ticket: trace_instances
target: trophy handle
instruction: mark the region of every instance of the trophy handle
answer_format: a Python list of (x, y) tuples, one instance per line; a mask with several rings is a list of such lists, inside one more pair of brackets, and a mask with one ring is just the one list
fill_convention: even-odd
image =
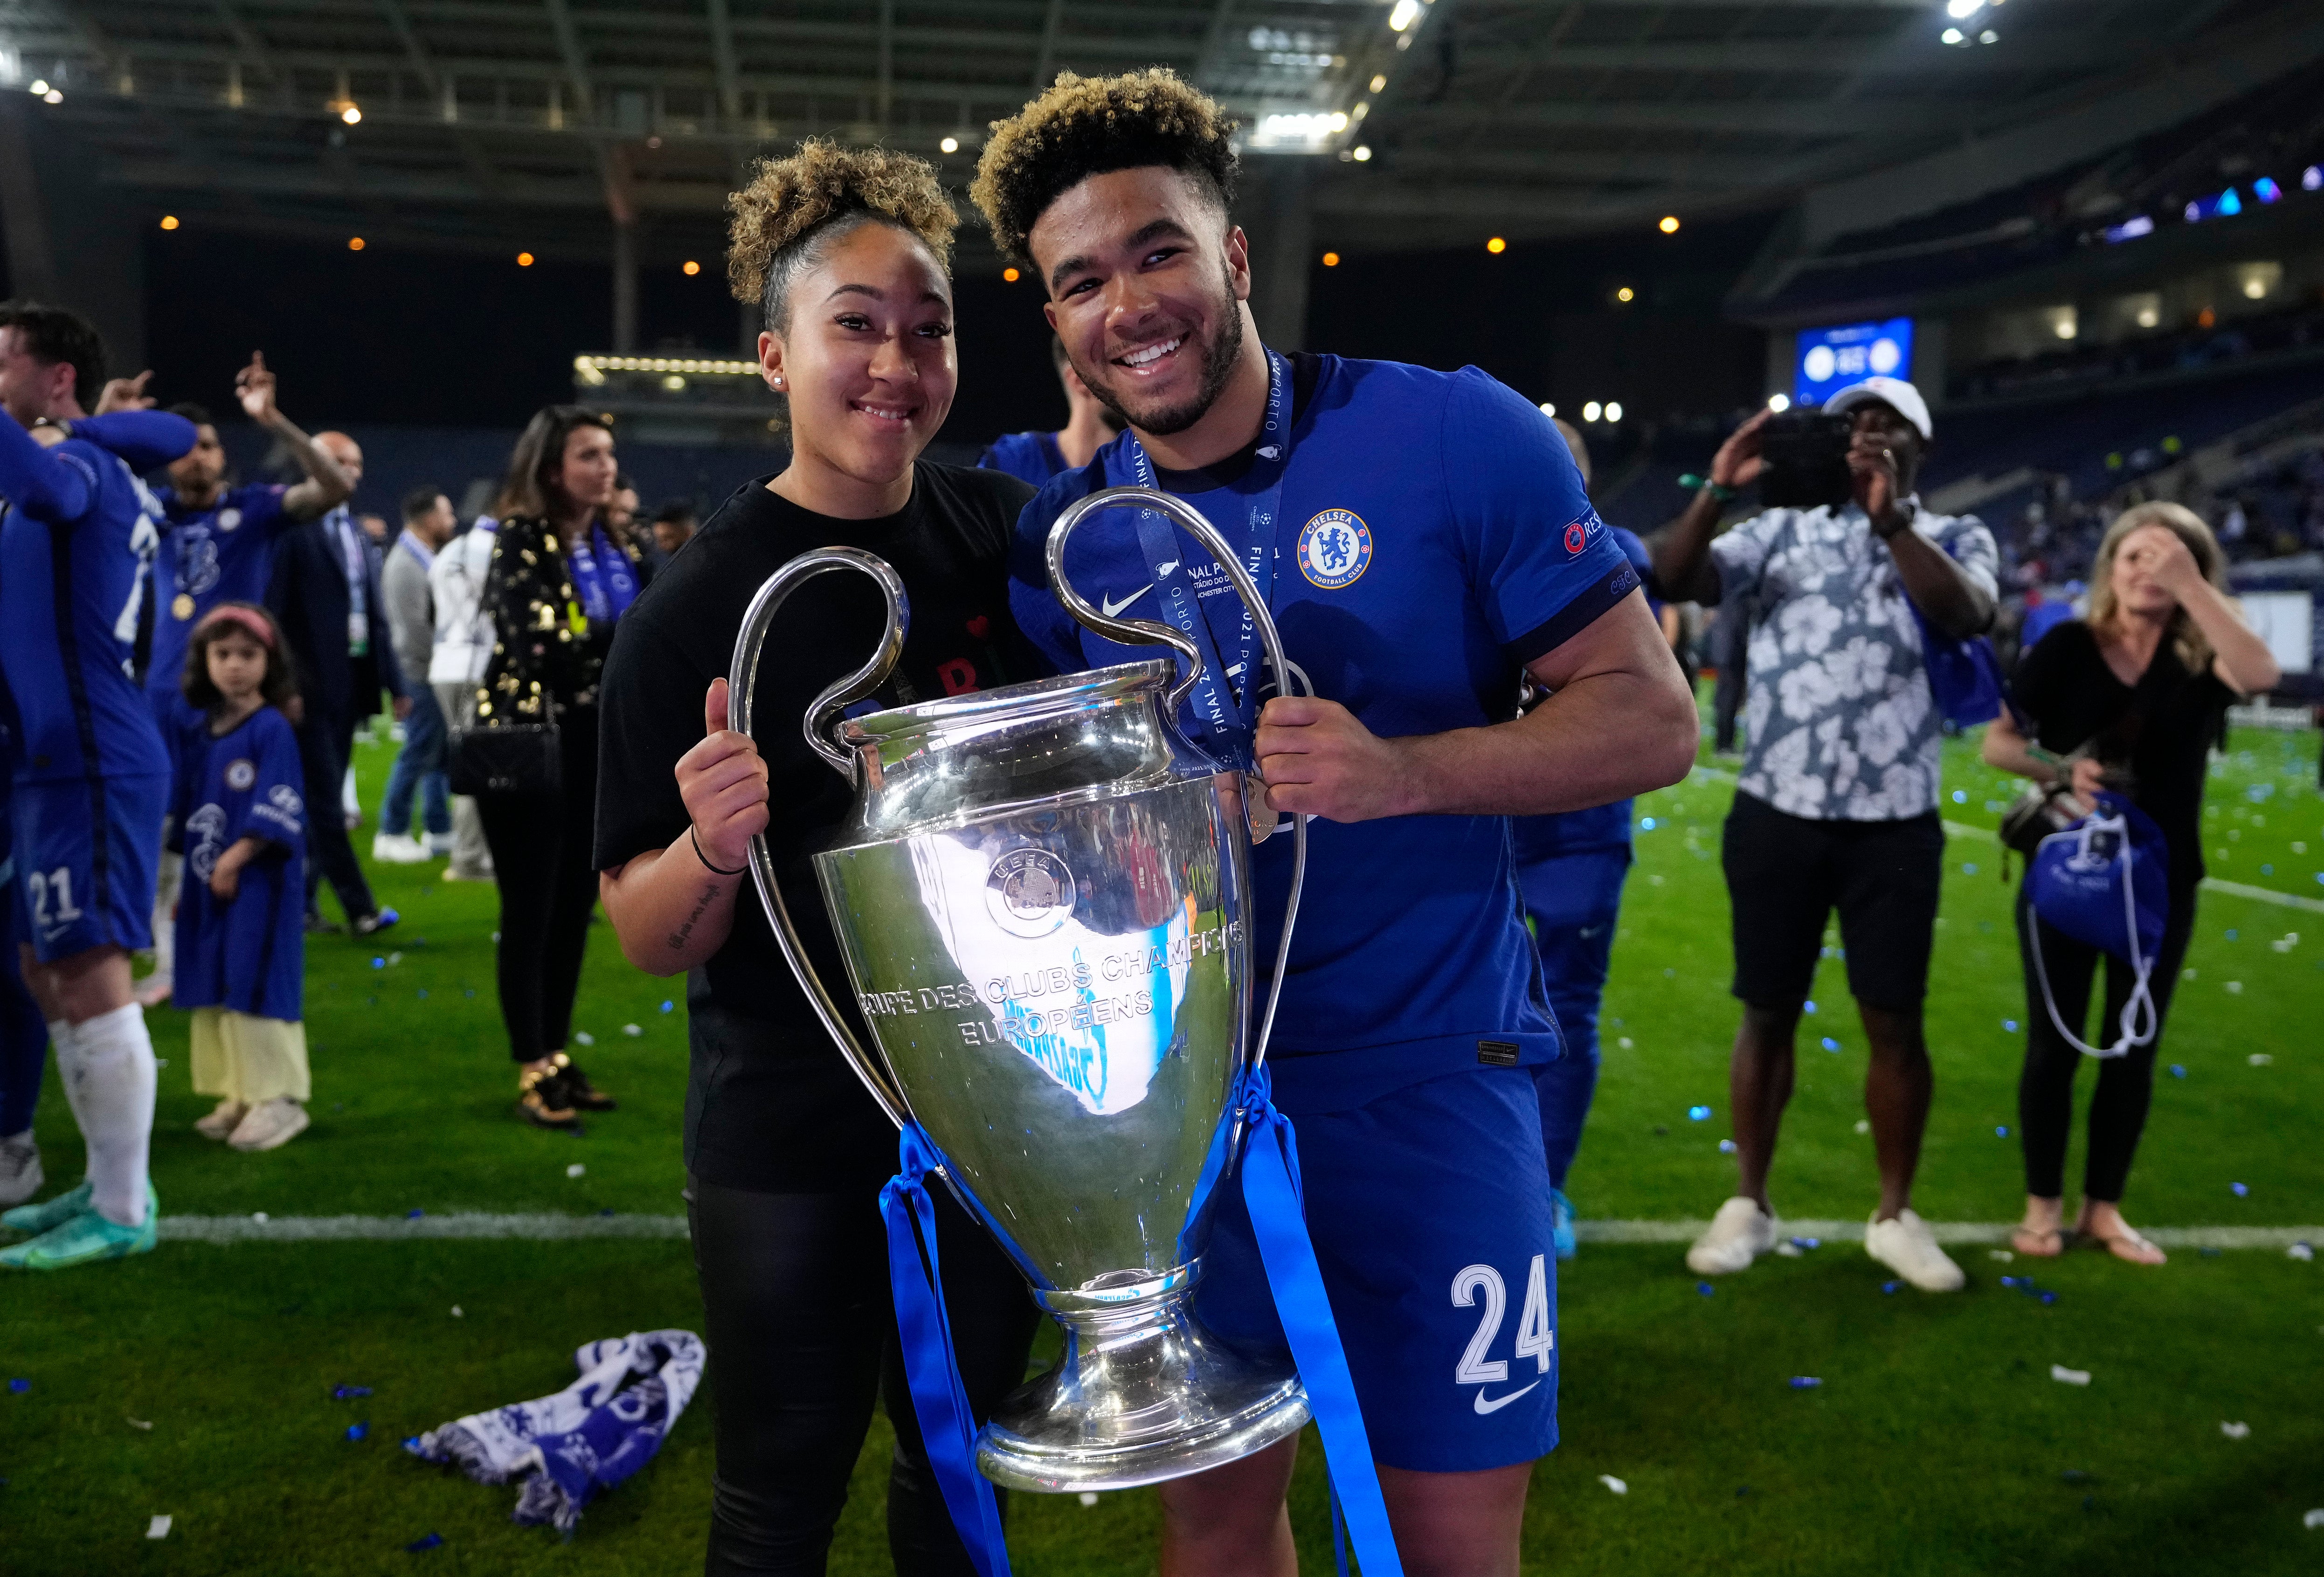
[[(1073, 530), (1089, 515), (1109, 508), (1133, 507), (1153, 510), (1167, 516), (1194, 538), (1222, 568), (1253, 619), (1279, 696), (1295, 696), (1278, 631), (1251, 577), (1218, 531), (1201, 512), (1174, 495), (1143, 486), (1121, 486), (1099, 490), (1069, 505), (1054, 522), (1045, 547), (1047, 575), (1056, 596), (1084, 626), (1125, 645), (1163, 644), (1187, 659), (1188, 675), (1167, 693), (1173, 712), (1200, 678), (1203, 661), (1193, 640), (1157, 620), (1112, 618), (1088, 604), (1069, 583), (1063, 569), (1065, 545)], [(1292, 880), (1267, 1004), (1250, 1062), (1254, 1072), (1264, 1064), (1286, 969), (1290, 945), (1304, 886), (1308, 846), (1306, 815), (1293, 814), (1294, 854)]]
[[(825, 733), (847, 704), (874, 693), (901, 656), (909, 608), (899, 576), (887, 562), (861, 549), (834, 547), (810, 551), (786, 563), (764, 582), (746, 611), (730, 669), (730, 727), (750, 735), (760, 653), (779, 604), (802, 584), (824, 571), (854, 568), (877, 582), (887, 603), (887, 629), (879, 648), (857, 671), (824, 690), (813, 700), (801, 722), (807, 745), (853, 784), (857, 779), (855, 757), (834, 744)], [(767, 838), (763, 832), (751, 837), (749, 863), (755, 887), (783, 954), (822, 1022), (868, 1092), (899, 1130), (912, 1121), (910, 1111), (891, 1074), (855, 1038), (809, 961), (783, 900)]]

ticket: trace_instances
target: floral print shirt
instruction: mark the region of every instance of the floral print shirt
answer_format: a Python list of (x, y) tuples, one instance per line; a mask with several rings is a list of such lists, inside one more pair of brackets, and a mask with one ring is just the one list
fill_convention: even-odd
[[(1748, 749), (1738, 788), (1792, 816), (1818, 820), (1877, 821), (1913, 817), (1934, 810), (1939, 801), (1941, 723), (1923, 662), (1921, 632), (1887, 545), (1874, 534), (1863, 510), (1852, 501), (1840, 508), (1772, 509), (1743, 522), (1711, 544), (1725, 595), (1750, 595), (1759, 609), (1748, 643)], [(1936, 516), (1908, 497), (1913, 530), (1946, 551), (1989, 596), (1997, 593), (1998, 552), (1991, 533), (1973, 516)]]

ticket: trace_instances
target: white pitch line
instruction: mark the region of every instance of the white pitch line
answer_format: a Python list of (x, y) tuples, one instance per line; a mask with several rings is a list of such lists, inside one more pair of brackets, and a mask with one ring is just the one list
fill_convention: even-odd
[[(251, 1215), (163, 1215), (157, 1232), (165, 1240), (217, 1243), (383, 1240), (639, 1239), (679, 1240), (688, 1235), (683, 1214), (448, 1213), (414, 1217), (351, 1215), (271, 1217), (263, 1222)], [(2164, 1248), (2285, 1249), (2299, 1241), (2324, 1245), (2324, 1226), (2257, 1227), (2210, 1226), (2144, 1228), (2144, 1234)], [(1577, 1222), (1577, 1237), (1587, 1243), (1689, 1244), (1707, 1228), (1707, 1222), (1628, 1220)], [(2006, 1222), (1931, 1222), (1939, 1241), (1969, 1245), (2006, 1242), (2014, 1225)], [(1780, 1222), (1781, 1234), (1849, 1242), (1862, 1241), (1866, 1228), (1861, 1222), (1803, 1220)]]
[[(2142, 1233), (2165, 1249), (2288, 1249), (2296, 1243), (2324, 1244), (2324, 1226), (2254, 1227), (2207, 1225), (2186, 1227), (2142, 1227)], [(1690, 1244), (1708, 1228), (1709, 1222), (1632, 1220), (1575, 1222), (1576, 1236), (1580, 1241), (1620, 1244)], [(1825, 1242), (1862, 1242), (1867, 1229), (1863, 1222), (1799, 1220), (1777, 1222), (1778, 1239), (1813, 1238)], [(2006, 1243), (2016, 1225), (2009, 1222), (1929, 1222), (1939, 1242), (1969, 1246)]]
[(473, 1240), (685, 1239), (688, 1234), (686, 1216), (675, 1214), (599, 1214), (449, 1213), (407, 1217), (355, 1215), (258, 1217), (254, 1215), (163, 1215), (156, 1225), (161, 1240), (214, 1242), (263, 1241)]

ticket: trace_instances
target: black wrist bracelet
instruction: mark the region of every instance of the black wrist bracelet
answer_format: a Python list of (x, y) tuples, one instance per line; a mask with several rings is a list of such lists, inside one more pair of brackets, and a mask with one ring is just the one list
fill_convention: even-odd
[(700, 847), (697, 830), (689, 824), (689, 839), (697, 860), (706, 870), (723, 876), (735, 876), (747, 873), (749, 869), (748, 865), (732, 870), (717, 867), (708, 860)]

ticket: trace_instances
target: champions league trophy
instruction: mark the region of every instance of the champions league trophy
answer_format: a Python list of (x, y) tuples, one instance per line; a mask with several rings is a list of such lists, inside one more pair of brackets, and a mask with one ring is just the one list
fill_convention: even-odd
[[(1047, 1492), (1149, 1485), (1233, 1461), (1296, 1432), (1310, 1416), (1306, 1395), (1290, 1362), (1259, 1362), (1222, 1347), (1192, 1315), (1216, 1188), (1231, 1176), (1243, 1127), (1232, 1096), (1264, 1055), (1274, 996), (1254, 1044), (1250, 1036), (1252, 917), (1245, 779), (1190, 745), (1173, 718), (1202, 671), (1195, 642), (1165, 623), (1102, 615), (1065, 581), (1062, 566), (1069, 535), (1093, 512), (1130, 504), (1174, 518), (1220, 562), (1253, 617), (1280, 694), (1291, 694), (1277, 632), (1248, 573), (1199, 512), (1160, 492), (1123, 486), (1090, 494), (1060, 515), (1046, 545), (1049, 577), (1059, 600), (1088, 628), (1123, 643), (1167, 645), (1189, 659), (1189, 676), (1174, 686), (1169, 660), (1142, 661), (838, 720), (844, 706), (877, 690), (901, 654), (908, 611), (899, 578), (882, 559), (844, 547), (802, 554), (767, 580), (746, 613), (730, 676), (733, 727), (749, 733), (759, 652), (782, 600), (814, 575), (844, 567), (870, 575), (886, 594), (890, 627), (871, 660), (815, 699), (802, 724), (808, 744), (856, 788), (854, 810), (812, 861), (873, 1047), (861, 1046), (808, 963), (785, 907), (765, 835), (751, 840), (752, 878), (787, 959), (855, 1074), (899, 1128), (916, 1120), (941, 1152), (944, 1181), (1009, 1252), (1066, 1338), (1059, 1364), (1009, 1397), (976, 1439), (977, 1468), (1000, 1485)], [(1305, 861), (1305, 818), (1294, 818), (1295, 874), (1275, 978), (1278, 992)]]

